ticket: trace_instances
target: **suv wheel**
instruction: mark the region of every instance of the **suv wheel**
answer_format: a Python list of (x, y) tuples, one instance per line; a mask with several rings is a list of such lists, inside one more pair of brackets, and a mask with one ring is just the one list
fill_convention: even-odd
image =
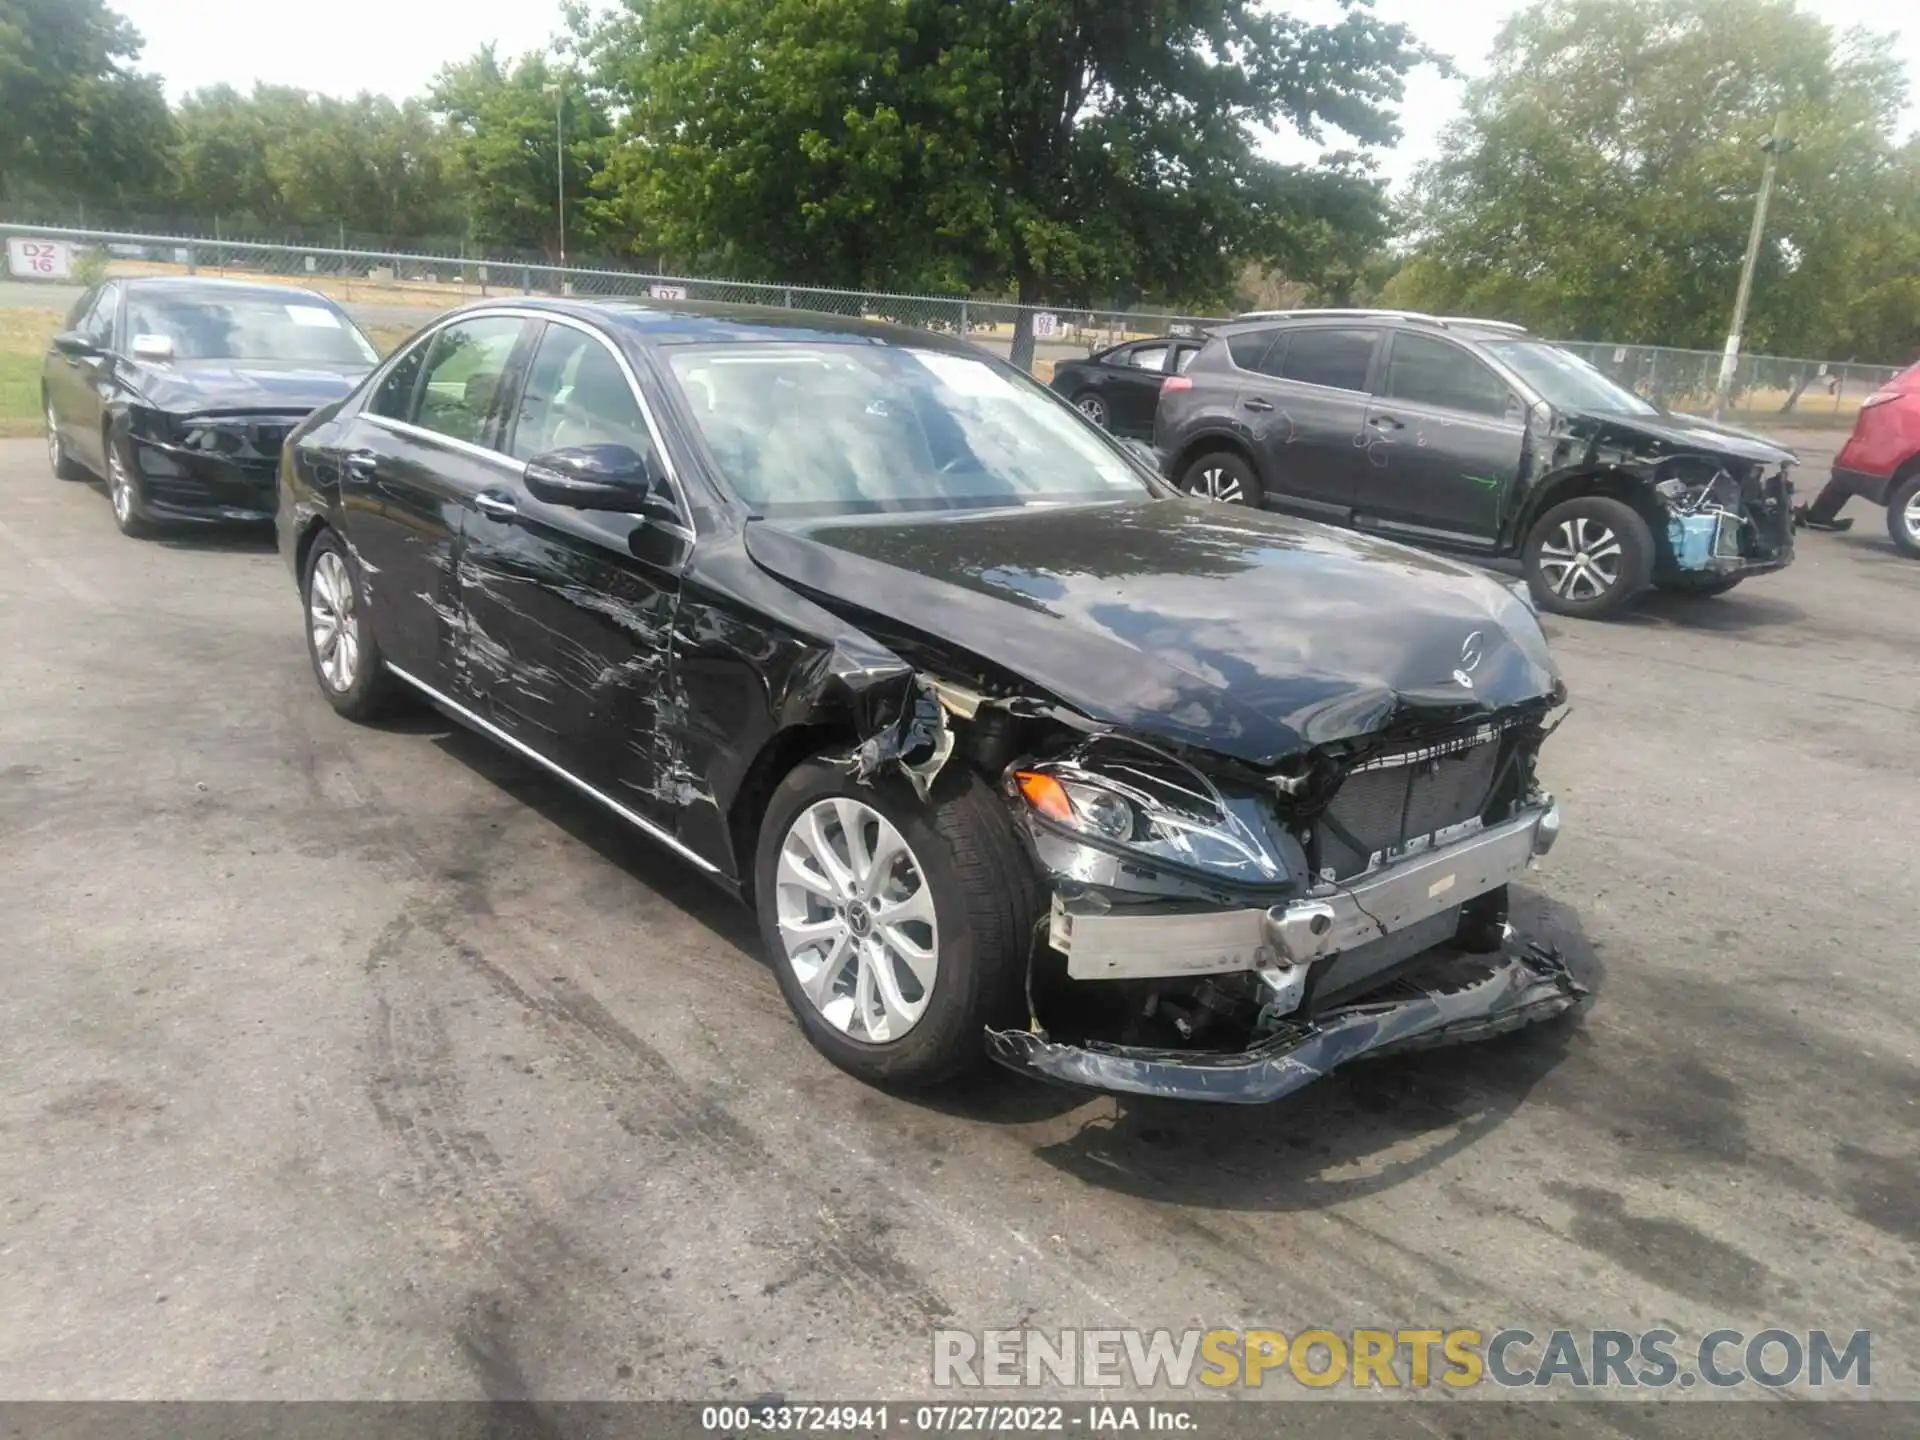
[(1106, 401), (1096, 393), (1087, 390), (1076, 396), (1072, 402), (1079, 411), (1095, 424), (1106, 430), (1111, 430), (1111, 416)]
[(1920, 559), (1920, 472), (1916, 472), (1895, 488), (1889, 499), (1887, 509), (1888, 531), (1895, 546), (1908, 556)]
[(817, 759), (801, 764), (775, 789), (756, 846), (754, 895), (764, 943), (783, 994), (809, 1040), (834, 1064), (869, 1083), (926, 1086), (954, 1078), (984, 1059), (983, 1028), (1020, 1022), (1025, 968), (1040, 908), (1036, 878), (1004, 805), (981, 779), (955, 765), (926, 804), (897, 778), (870, 785), (858, 782), (841, 766)]
[(1604, 496), (1580, 496), (1555, 505), (1536, 521), (1523, 547), (1524, 568), (1532, 595), (1540, 608), (1561, 615), (1595, 618), (1614, 615), (1650, 584), (1653, 564), (1653, 539), (1647, 522), (1626, 503)]
[(1188, 467), (1180, 482), (1183, 489), (1196, 498), (1260, 508), (1264, 502), (1264, 490), (1251, 465), (1240, 455), (1226, 450), (1202, 455)]

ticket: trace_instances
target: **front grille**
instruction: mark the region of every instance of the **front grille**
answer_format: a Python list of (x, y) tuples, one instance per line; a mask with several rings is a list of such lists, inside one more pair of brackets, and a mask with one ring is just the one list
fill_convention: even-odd
[(1316, 825), (1320, 869), (1344, 880), (1367, 870), (1376, 856), (1399, 850), (1410, 842), (1479, 817), (1487, 807), (1503, 749), (1497, 727), (1483, 727), (1439, 742), (1407, 747), (1371, 758), (1348, 775)]
[(300, 420), (292, 417), (253, 417), (236, 416), (185, 421), (182, 443), (187, 450), (243, 464), (273, 465), (277, 462), (281, 448)]

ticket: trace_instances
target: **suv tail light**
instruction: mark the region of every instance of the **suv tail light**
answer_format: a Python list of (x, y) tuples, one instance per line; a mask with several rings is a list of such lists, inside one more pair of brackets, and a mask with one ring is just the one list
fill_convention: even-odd
[(1169, 394), (1187, 391), (1193, 389), (1194, 383), (1188, 376), (1176, 375), (1165, 378), (1159, 391), (1162, 396)]

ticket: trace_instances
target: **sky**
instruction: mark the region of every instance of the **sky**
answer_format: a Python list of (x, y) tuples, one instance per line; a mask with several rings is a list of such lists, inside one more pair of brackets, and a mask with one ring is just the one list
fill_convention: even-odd
[[(221, 81), (245, 90), (258, 81), (344, 95), (367, 89), (400, 97), (421, 92), (444, 64), (464, 58), (489, 41), (505, 56), (543, 47), (561, 27), (560, 0), (328, 0), (324, 7), (287, 0), (109, 0), (147, 39), (141, 68), (161, 74), (171, 97)], [(1409, 77), (1399, 147), (1378, 155), (1381, 173), (1398, 185), (1436, 151), (1440, 129), (1458, 112), (1465, 77), (1481, 72), (1500, 26), (1520, 0), (1374, 0), (1378, 14), (1410, 25), (1428, 45), (1452, 57), (1463, 77), (1448, 81), (1427, 67)], [(1896, 46), (1916, 91), (1920, 91), (1920, 7), (1911, 0), (1801, 0), (1802, 5), (1836, 27), (1902, 32)], [(1289, 161), (1312, 161), (1322, 148), (1293, 136), (1277, 137), (1269, 152)], [(1289, 8), (1314, 19), (1337, 13), (1333, 0), (1300, 0)], [(1920, 125), (1920, 108), (1910, 104), (1904, 123), (1908, 132)]]

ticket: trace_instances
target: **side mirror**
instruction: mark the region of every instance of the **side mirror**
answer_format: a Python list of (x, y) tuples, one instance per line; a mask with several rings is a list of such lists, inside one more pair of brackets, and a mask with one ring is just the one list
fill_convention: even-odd
[(84, 358), (98, 355), (102, 352), (95, 343), (76, 331), (65, 331), (54, 335), (52, 342), (53, 348), (58, 352), (71, 358)]
[(155, 334), (139, 334), (134, 337), (132, 343), (132, 354), (136, 360), (163, 362), (173, 359), (174, 353), (174, 343), (170, 336)]
[(536, 456), (526, 466), (525, 481), (530, 494), (545, 503), (583, 510), (603, 510), (679, 519), (678, 511), (671, 498), (665, 473), (652, 451), (643, 454), (624, 444), (598, 444), (563, 448)]

